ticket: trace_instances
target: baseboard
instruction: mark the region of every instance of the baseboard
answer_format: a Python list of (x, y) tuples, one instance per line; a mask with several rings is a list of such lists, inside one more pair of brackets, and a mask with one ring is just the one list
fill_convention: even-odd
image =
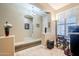
[(15, 46), (15, 52), (17, 52), (28, 48), (36, 46), (41, 44), (41, 40), (33, 42), (29, 43), (26, 43), (21, 45)]

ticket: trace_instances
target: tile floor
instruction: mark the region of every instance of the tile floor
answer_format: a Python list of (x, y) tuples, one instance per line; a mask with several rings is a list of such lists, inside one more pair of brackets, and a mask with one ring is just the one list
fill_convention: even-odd
[(45, 47), (41, 45), (39, 45), (37, 46), (23, 50), (15, 53), (16, 56), (65, 56), (63, 50), (56, 48), (56, 47), (52, 49), (48, 49)]

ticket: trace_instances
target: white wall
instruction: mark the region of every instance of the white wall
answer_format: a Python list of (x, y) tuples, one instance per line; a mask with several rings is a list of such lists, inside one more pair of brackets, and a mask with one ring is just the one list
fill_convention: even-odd
[[(24, 38), (30, 36), (31, 36), (31, 32), (29, 30), (25, 30), (24, 27), (24, 20), (25, 20), (30, 23), (32, 22), (29, 21), (27, 20), (29, 19), (24, 18), (24, 15), (26, 15), (30, 14), (30, 12), (26, 10), (20, 10), (23, 8), (18, 7), (17, 9), (16, 5), (12, 4), (0, 4), (0, 36), (3, 36), (4, 34), (4, 27), (3, 26), (6, 21), (7, 21), (13, 25), (13, 27), (11, 29), (10, 34), (16, 35), (15, 36), (15, 42), (20, 42), (24, 41)], [(37, 22), (41, 23), (40, 19), (39, 18), (41, 17), (35, 16), (36, 17), (34, 21), (33, 22)], [(36, 28), (33, 30), (42, 30), (40, 29), (36, 29)], [(36, 34), (38, 33), (35, 31), (33, 31), (37, 33)], [(37, 23), (35, 23), (35, 24), (36, 24)], [(41, 25), (40, 24), (40, 26), (41, 26)]]
[[(41, 38), (42, 30), (42, 16), (36, 15), (34, 15), (33, 18), (33, 36), (31, 37), (37, 38)], [(39, 27), (37, 27), (37, 24), (39, 24)]]
[[(26, 39), (28, 37), (32, 37), (33, 29), (32, 30), (33, 26), (33, 19), (29, 19), (25, 18), (24, 23), (24, 24), (28, 23), (29, 25), (29, 29), (25, 29), (25, 30), (27, 33), (26, 33), (24, 38)], [(27, 34), (28, 32), (30, 34)]]
[[(55, 17), (56, 13), (55, 11), (51, 6), (50, 7), (48, 3), (36, 3), (32, 4), (34, 5), (47, 12), (50, 12), (51, 22), (51, 31), (54, 36), (55, 34), (55, 25), (56, 15)], [(45, 20), (45, 22), (46, 22), (46, 21)], [(47, 25), (47, 24), (46, 23), (46, 25)], [(44, 29), (43, 30), (44, 32)]]
[[(10, 6), (7, 4), (0, 4), (0, 17), (3, 19), (0, 19), (0, 25), (1, 23), (0, 28), (1, 26), (0, 36), (3, 36), (4, 35), (4, 31), (3, 24), (7, 21), (13, 25), (13, 29), (12, 27), (10, 34), (14, 34), (15, 36), (15, 40), (16, 38), (15, 42), (18, 42), (23, 41), (24, 36), (26, 33), (29, 34), (29, 33), (25, 32), (24, 27), (24, 21), (25, 17), (24, 19), (24, 14), (19, 12), (18, 9), (14, 8), (16, 7)], [(6, 17), (8, 19), (5, 19)], [(4, 17), (5, 15), (5, 18)]]
[[(24, 41), (24, 38), (27, 37), (31, 36), (31, 32), (32, 33), (31, 30), (25, 30), (24, 27), (24, 20), (26, 20), (26, 22), (31, 23), (28, 19), (24, 18), (24, 15), (28, 15), (32, 13), (31, 12), (26, 10), (27, 9), (24, 9), (20, 7), (16, 7), (16, 4), (9, 4), (5, 3), (7, 4), (0, 4), (0, 36), (3, 36), (4, 34), (4, 30), (3, 26), (6, 21), (6, 20), (14, 26), (11, 28), (10, 34), (16, 35), (15, 36), (15, 42), (20, 42)], [(45, 22), (44, 25), (48, 26), (48, 22), (47, 24), (48, 19), (46, 22), (46, 19), (48, 18), (44, 17), (44, 21), (43, 21), (41, 16), (37, 15), (32, 17), (34, 18), (33, 21), (33, 28), (34, 26), (33, 31), (34, 33), (32, 35), (34, 38), (34, 35), (36, 39), (37, 38), (41, 37), (41, 33), (42, 35), (41, 31), (42, 33), (42, 21)], [(52, 20), (55, 20), (55, 15), (54, 11), (51, 10), (50, 12), (51, 14), (51, 26), (52, 34), (55, 35), (55, 22)], [(40, 27), (38, 28), (37, 29), (36, 24), (40, 24)]]
[(48, 32), (48, 17), (49, 16), (45, 15), (43, 17), (43, 30), (42, 28), (43, 32), (44, 34), (45, 32), (45, 28), (46, 26)]

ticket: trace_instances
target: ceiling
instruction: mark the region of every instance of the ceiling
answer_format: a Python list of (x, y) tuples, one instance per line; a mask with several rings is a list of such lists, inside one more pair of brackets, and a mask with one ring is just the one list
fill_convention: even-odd
[(60, 9), (65, 6), (69, 5), (71, 3), (49, 3), (49, 4), (52, 8), (56, 10)]
[[(27, 3), (18, 3), (20, 4), (14, 3), (16, 4), (9, 4), (9, 5), (14, 7), (19, 10), (19, 11), (23, 13), (27, 13), (29, 15), (41, 15), (45, 14), (41, 9), (31, 4)], [(27, 11), (29, 12), (26, 12)]]

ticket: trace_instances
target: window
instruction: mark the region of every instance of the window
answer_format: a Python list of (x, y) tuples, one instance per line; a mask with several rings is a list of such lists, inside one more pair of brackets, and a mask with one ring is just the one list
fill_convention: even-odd
[(63, 18), (64, 14), (60, 14), (58, 15), (57, 28), (57, 34), (60, 35), (64, 35), (65, 33), (65, 27), (64, 22), (65, 24), (64, 20), (64, 16)]
[(73, 17), (68, 18), (65, 25), (66, 25), (66, 36), (68, 36), (68, 27), (71, 26), (75, 26), (76, 24), (76, 17), (73, 16)]
[(73, 14), (75, 14), (74, 11), (75, 9), (71, 10), (70, 10), (61, 14), (57, 15), (58, 19), (57, 17), (58, 21), (57, 19), (57, 35), (63, 35), (68, 36), (68, 28), (69, 26), (73, 26), (76, 25), (76, 16)]

